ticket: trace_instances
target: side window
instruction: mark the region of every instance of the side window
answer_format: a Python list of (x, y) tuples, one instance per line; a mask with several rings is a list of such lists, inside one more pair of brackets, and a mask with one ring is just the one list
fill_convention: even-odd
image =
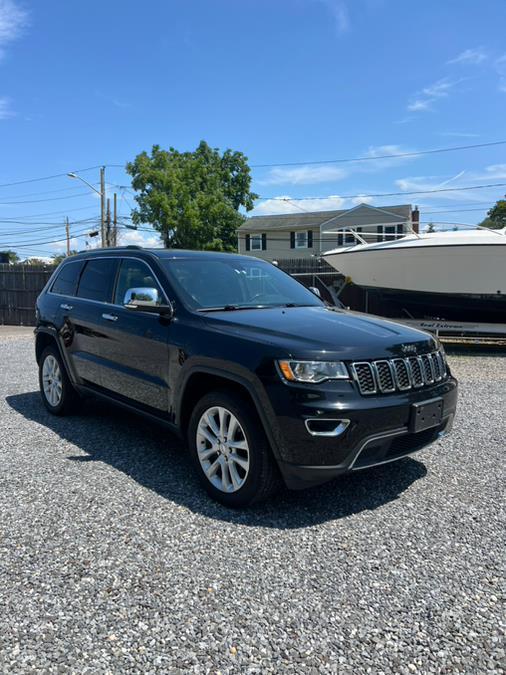
[(126, 292), (132, 288), (154, 288), (158, 291), (160, 299), (163, 295), (160, 287), (147, 265), (141, 261), (132, 259), (122, 259), (115, 293), (114, 304), (123, 305)]
[(89, 299), (97, 301), (110, 303), (113, 289), (117, 266), (117, 260), (109, 259), (95, 259), (87, 262), (80, 279), (77, 294), (78, 297)]
[(71, 296), (75, 295), (79, 278), (84, 262), (82, 261), (76, 261), (74, 262), (67, 262), (60, 270), (51, 288), (51, 292), (58, 294)]

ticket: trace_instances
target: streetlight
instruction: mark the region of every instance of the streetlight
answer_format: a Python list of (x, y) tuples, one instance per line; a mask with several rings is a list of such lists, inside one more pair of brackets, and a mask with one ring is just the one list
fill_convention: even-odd
[(106, 239), (105, 224), (105, 167), (100, 167), (100, 191), (98, 190), (90, 183), (75, 172), (68, 172), (67, 176), (72, 179), (79, 179), (101, 197), (101, 241), (102, 247), (106, 247)]

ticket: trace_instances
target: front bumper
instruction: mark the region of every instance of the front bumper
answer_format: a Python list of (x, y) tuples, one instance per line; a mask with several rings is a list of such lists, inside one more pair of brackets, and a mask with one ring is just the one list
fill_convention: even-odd
[[(346, 381), (328, 382), (318, 387), (272, 382), (267, 387), (277, 426), (278, 463), (285, 482), (290, 489), (299, 489), (322, 483), (344, 473), (396, 460), (429, 445), (451, 430), (457, 402), (457, 382), (451, 375), (443, 382), (417, 390), (394, 394), (364, 397), (359, 394), (353, 383)], [(440, 397), (444, 400), (441, 424), (417, 433), (410, 432), (412, 404)], [(306, 425), (308, 419), (315, 420), (347, 420), (346, 428), (339, 435), (310, 435)]]

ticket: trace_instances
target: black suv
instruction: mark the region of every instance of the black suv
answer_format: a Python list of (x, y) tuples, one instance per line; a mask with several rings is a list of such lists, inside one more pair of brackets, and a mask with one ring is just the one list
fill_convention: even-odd
[(84, 395), (100, 396), (163, 422), (187, 440), (194, 464), (203, 484), (214, 498), (230, 506), (243, 506), (271, 494), (281, 477), (289, 488), (301, 488), (326, 481), (339, 474), (395, 460), (428, 445), (450, 429), (456, 408), (457, 382), (450, 374), (443, 349), (432, 336), (390, 321), (325, 305), (315, 294), (268, 262), (233, 254), (128, 247), (81, 253), (65, 260), (53, 274), (37, 301), (36, 353), (43, 402), (49, 411), (60, 416), (74, 410)]

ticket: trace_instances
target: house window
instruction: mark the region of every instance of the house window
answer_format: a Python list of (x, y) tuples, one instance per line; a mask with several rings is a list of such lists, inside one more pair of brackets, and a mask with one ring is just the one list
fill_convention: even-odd
[[(349, 231), (342, 231), (338, 233), (338, 238), (337, 243), (338, 247), (343, 246), (352, 246), (357, 242), (353, 234)], [(361, 232), (363, 227), (357, 227), (352, 229), (357, 232)]]
[(258, 251), (262, 250), (262, 235), (260, 234), (258, 235), (251, 235), (250, 240), (250, 250), (253, 250)]
[(303, 231), (299, 232), (296, 232), (295, 241), (295, 248), (299, 249), (302, 248), (307, 248), (308, 246), (308, 235), (307, 231)]

